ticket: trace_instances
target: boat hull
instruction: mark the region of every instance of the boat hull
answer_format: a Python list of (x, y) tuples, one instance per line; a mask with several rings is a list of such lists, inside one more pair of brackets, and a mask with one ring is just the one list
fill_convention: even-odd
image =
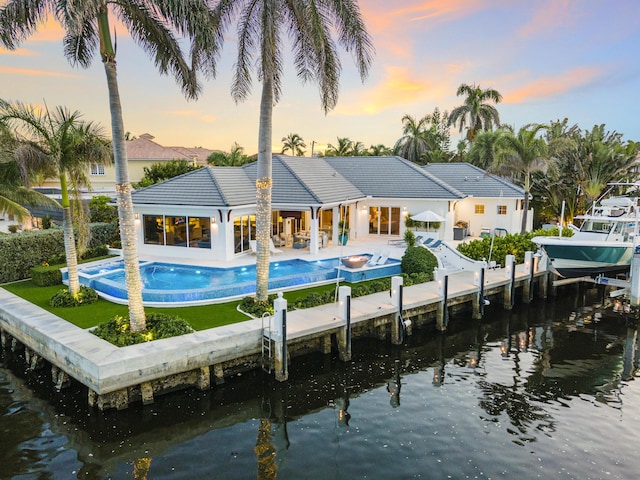
[(601, 274), (608, 274), (625, 272), (629, 271), (634, 249), (632, 243), (609, 244), (605, 245), (585, 244), (581, 245), (574, 242), (559, 241), (555, 242), (550, 239), (543, 243), (536, 242), (545, 252), (548, 257), (553, 270), (563, 277), (571, 278), (585, 276), (593, 276)]

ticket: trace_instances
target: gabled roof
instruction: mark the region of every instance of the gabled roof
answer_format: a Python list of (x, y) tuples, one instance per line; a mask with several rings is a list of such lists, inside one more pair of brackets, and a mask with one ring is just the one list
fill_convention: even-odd
[[(299, 204), (304, 205), (313, 204), (317, 205), (335, 203), (351, 199), (361, 198), (365, 196), (361, 191), (321, 158), (296, 157), (283, 155), (272, 155), (272, 176), (273, 180), (272, 193), (272, 204)], [(243, 166), (249, 176), (253, 179), (254, 183), (257, 176), (257, 162)]]
[(454, 163), (435, 163), (424, 166), (423, 169), (437, 177), (459, 191), (463, 192), (465, 196), (482, 197), (493, 197), (522, 198), (524, 194), (523, 189), (504, 179), (497, 176), (491, 175), (479, 168), (468, 163)]
[(369, 156), (365, 157), (325, 157), (326, 161), (336, 170), (357, 187), (367, 196), (393, 198), (422, 198), (451, 200), (464, 198), (464, 194), (424, 170), (419, 166), (400, 157), (380, 156), (382, 157)]
[(235, 167), (204, 167), (168, 180), (139, 190), (132, 193), (133, 202), (138, 205), (145, 204), (208, 206), (229, 206), (255, 204), (255, 184), (245, 173), (242, 169)]

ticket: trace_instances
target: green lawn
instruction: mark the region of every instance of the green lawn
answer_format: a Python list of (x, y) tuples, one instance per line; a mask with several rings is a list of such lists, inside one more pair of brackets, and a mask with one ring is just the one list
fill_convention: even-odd
[[(115, 315), (128, 316), (128, 310), (126, 305), (115, 304), (102, 299), (94, 304), (78, 307), (54, 308), (49, 305), (50, 298), (59, 290), (66, 287), (60, 285), (45, 287), (40, 287), (33, 284), (30, 280), (2, 285), (6, 290), (82, 328), (89, 328), (112, 319)], [(231, 302), (211, 305), (169, 308), (156, 308), (146, 307), (145, 312), (158, 312), (178, 316), (186, 320), (196, 330), (201, 330), (239, 322), (247, 320), (247, 316), (237, 311), (238, 300)], [(290, 303), (313, 292), (322, 292), (335, 289), (334, 284), (289, 292), (285, 293), (285, 297)]]

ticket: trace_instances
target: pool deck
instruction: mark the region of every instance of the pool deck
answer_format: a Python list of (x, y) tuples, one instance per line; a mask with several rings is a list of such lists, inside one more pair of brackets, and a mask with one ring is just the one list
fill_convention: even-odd
[[(227, 376), (259, 367), (262, 358), (263, 324), (259, 318), (172, 338), (119, 348), (0, 288), (0, 329), (2, 346), (24, 354), (28, 369), (35, 369), (45, 361), (50, 363), (54, 385), (60, 389), (73, 378), (88, 388), (88, 402), (100, 409), (125, 408), (132, 402), (152, 403), (154, 395), (189, 386), (206, 389), (213, 383), (222, 383)], [(337, 304), (330, 304), (308, 309), (287, 312), (286, 344), (290, 357), (310, 351), (330, 352), (337, 335), (345, 331), (345, 321), (339, 317)], [(392, 304), (389, 291), (351, 299), (351, 326), (354, 337), (367, 335), (387, 338), (399, 308)], [(406, 318), (413, 318), (416, 326), (434, 322), (438, 306), (442, 307), (443, 297), (435, 281), (403, 288), (403, 309)], [(474, 273), (468, 271), (450, 275), (446, 307), (472, 303), (478, 296), (479, 288), (474, 282)], [(400, 258), (404, 247), (383, 246), (378, 242), (355, 242), (348, 246), (321, 250), (324, 258), (372, 252), (382, 248), (389, 249), (391, 258)], [(511, 287), (503, 269), (486, 270), (484, 292), (502, 301)], [(514, 287), (531, 287), (532, 276), (525, 272), (523, 264), (515, 268)], [(282, 258), (300, 258), (299, 254), (291, 249), (278, 256)], [(537, 272), (534, 277), (546, 279), (547, 272)], [(245, 262), (255, 261), (255, 257), (248, 257)]]

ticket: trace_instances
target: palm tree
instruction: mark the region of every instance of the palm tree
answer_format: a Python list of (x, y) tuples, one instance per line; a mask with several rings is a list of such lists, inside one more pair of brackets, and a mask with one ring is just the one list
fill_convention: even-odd
[(61, 206), (54, 200), (30, 188), (32, 177), (41, 171), (49, 171), (49, 163), (42, 164), (36, 163), (42, 157), (31, 155), (32, 150), (27, 142), (21, 142), (6, 125), (0, 122), (0, 214), (7, 213), (16, 217), (19, 222), (23, 222), (32, 216), (26, 206), (39, 206), (57, 210)]
[(466, 95), (464, 104), (452, 110), (449, 116), (448, 124), (451, 126), (459, 122), (459, 131), (462, 132), (467, 125), (467, 131), (466, 138), (472, 143), (478, 131), (483, 130), (491, 130), (495, 124), (497, 127), (500, 123), (498, 111), (495, 107), (486, 102), (492, 101), (497, 104), (502, 100), (502, 96), (497, 90), (491, 89), (481, 89), (480, 86), (463, 84), (458, 88), (456, 96)]
[(353, 55), (361, 78), (366, 78), (372, 59), (372, 45), (356, 0), (309, 0), (305, 2), (272, 0), (220, 0), (213, 9), (216, 23), (220, 25), (218, 39), (221, 43), (224, 39), (224, 32), (234, 20), (238, 21), (238, 50), (232, 87), (232, 95), (236, 101), (246, 100), (252, 84), (251, 74), (254, 67), (257, 71), (257, 77), (262, 82), (256, 186), (257, 191), (256, 220), (257, 257), (256, 262), (256, 301), (267, 301), (269, 266), (269, 243), (271, 231), (272, 151), (272, 128), (273, 106), (279, 100), (282, 88), (283, 58), (283, 35), (289, 37), (294, 53), (294, 63), (298, 76), (304, 81), (315, 80), (319, 85), (322, 109), (326, 112), (334, 108), (338, 99), (341, 64), (338, 57), (337, 47), (331, 33), (337, 34), (338, 44)]
[(376, 145), (371, 145), (368, 150), (370, 156), (388, 156), (392, 154), (392, 149), (391, 149), (383, 144), (378, 144)]
[(367, 152), (367, 149), (365, 148), (363, 143), (359, 141), (355, 141), (357, 142), (352, 142), (351, 147), (349, 154), (351, 156), (365, 156)]
[(354, 142), (347, 137), (337, 137), (337, 145), (328, 144), (325, 152), (325, 156), (350, 156), (353, 150), (353, 146)]
[[(172, 73), (188, 98), (196, 98), (199, 89), (194, 70), (201, 69), (213, 74), (217, 54), (215, 32), (216, 22), (211, 16), (205, 0), (84, 0), (80, 1), (58, 0), (7, 0), (0, 10), (0, 43), (9, 49), (15, 49), (25, 38), (34, 33), (39, 25), (43, 25), (50, 14), (54, 14), (65, 30), (64, 54), (72, 64), (88, 68), (97, 49), (105, 69), (109, 98), (116, 179), (116, 191), (128, 297), (128, 306), (131, 330), (136, 331), (147, 329), (142, 299), (142, 284), (139, 269), (134, 216), (125, 145), (125, 132), (117, 79), (116, 55), (109, 24), (110, 10), (129, 31), (134, 40), (153, 56), (154, 62), (161, 74)], [(174, 32), (187, 36), (192, 42), (190, 66), (185, 59)]]
[(222, 166), (241, 166), (253, 161), (253, 159), (244, 153), (244, 147), (241, 146), (235, 141), (231, 148), (230, 152), (224, 152), (220, 151), (214, 152), (207, 158), (207, 163), (211, 165)]
[(428, 133), (431, 119), (429, 115), (417, 119), (406, 113), (402, 118), (403, 128), (403, 135), (396, 143), (393, 150), (395, 155), (398, 155), (414, 163), (422, 163), (426, 152), (435, 148), (435, 144), (434, 140)]
[[(86, 173), (91, 164), (111, 164), (111, 144), (104, 135), (101, 127), (95, 124), (80, 121), (80, 112), (73, 112), (58, 106), (52, 114), (47, 108), (41, 110), (33, 106), (17, 102), (9, 103), (0, 99), (0, 123), (11, 125), (24, 134), (29, 143), (18, 154), (39, 160), (40, 165), (48, 161), (55, 169), (59, 178), (62, 198), (64, 242), (70, 294), (77, 296), (80, 290), (77, 262), (78, 256), (74, 234), (71, 210), (70, 192), (75, 195), (76, 205), (80, 207), (80, 187), (90, 186)], [(78, 221), (80, 243), (85, 244), (88, 236), (88, 220)], [(85, 209), (78, 207), (75, 213), (81, 217)]]
[(503, 137), (512, 131), (508, 128), (500, 128), (490, 131), (482, 131), (477, 134), (470, 146), (469, 151), (466, 156), (468, 162), (484, 170), (489, 170), (495, 162), (498, 154), (498, 149)]
[(302, 137), (296, 133), (291, 133), (282, 138), (283, 146), (281, 153), (284, 154), (289, 150), (291, 151), (294, 156), (303, 156), (305, 152), (303, 149), (306, 145)]
[(547, 143), (537, 135), (546, 126), (539, 124), (529, 124), (519, 129), (518, 133), (514, 135), (513, 129), (509, 128), (504, 129), (507, 133), (501, 137), (498, 153), (493, 169), (499, 172), (509, 173), (515, 178), (519, 178), (523, 186), (524, 191), (523, 202), (523, 211), (521, 229), (522, 234), (526, 233), (527, 219), (531, 186), (531, 177), (533, 172), (545, 172), (548, 165)]

